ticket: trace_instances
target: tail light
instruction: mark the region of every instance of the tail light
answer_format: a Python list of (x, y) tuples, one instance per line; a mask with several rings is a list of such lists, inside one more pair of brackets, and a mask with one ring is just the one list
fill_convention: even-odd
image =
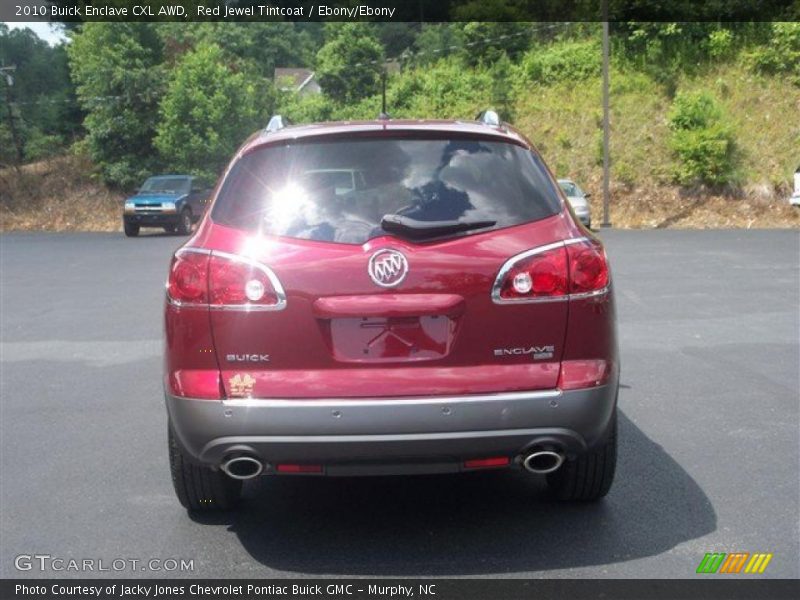
[(189, 251), (179, 251), (173, 259), (170, 269), (167, 285), (167, 293), (170, 300), (174, 303), (180, 305), (206, 305), (208, 301), (207, 277), (209, 254)]
[(168, 301), (177, 306), (205, 307), (221, 310), (241, 310), (248, 311), (281, 310), (286, 306), (286, 294), (275, 274), (267, 266), (250, 259), (226, 253), (189, 248), (177, 251), (171, 266), (167, 288)]
[(569, 259), (570, 295), (591, 295), (605, 290), (609, 282), (609, 269), (604, 250), (599, 243), (586, 239), (565, 246)]
[(602, 247), (597, 241), (581, 238), (539, 247), (520, 254), (507, 261), (500, 271), (493, 287), (492, 298), (497, 303), (551, 302), (602, 294), (606, 291), (609, 281), (609, 273), (607, 261)]

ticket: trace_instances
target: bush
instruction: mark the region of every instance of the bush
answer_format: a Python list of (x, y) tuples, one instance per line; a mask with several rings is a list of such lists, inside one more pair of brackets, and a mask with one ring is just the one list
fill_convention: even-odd
[(708, 53), (713, 58), (726, 58), (731, 55), (733, 47), (733, 35), (731, 31), (727, 29), (718, 29), (710, 33), (707, 42)]
[(679, 162), (674, 178), (681, 184), (694, 184), (701, 183), (716, 186), (735, 183), (737, 178), (737, 152), (732, 128), (726, 122), (725, 115), (714, 96), (706, 92), (678, 93), (669, 114), (669, 126), (672, 132), (670, 145)]
[(787, 74), (795, 84), (800, 85), (800, 23), (790, 22), (774, 23), (770, 43), (753, 51), (748, 55), (747, 59), (752, 69), (759, 73), (774, 74)]
[(582, 80), (593, 77), (599, 77), (601, 73), (601, 53), (599, 44), (594, 41), (572, 41), (556, 43), (544, 48), (535, 48), (526, 53), (521, 62), (523, 72), (531, 81), (548, 83), (565, 80)]

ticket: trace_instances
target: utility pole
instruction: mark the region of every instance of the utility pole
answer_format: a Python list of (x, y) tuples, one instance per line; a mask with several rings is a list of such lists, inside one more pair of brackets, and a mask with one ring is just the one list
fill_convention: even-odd
[(609, 39), (608, 5), (607, 0), (603, 4), (604, 17), (603, 26), (602, 52), (603, 54), (602, 92), (603, 112), (603, 216), (602, 227), (610, 227), (609, 214), (610, 190), (610, 167), (609, 144), (610, 131), (609, 122)]
[(4, 75), (6, 86), (6, 93), (7, 115), (8, 124), (16, 150), (17, 158), (17, 165), (22, 164), (24, 158), (22, 143), (17, 130), (12, 107), (13, 99), (13, 88), (14, 80), (12, 74), (16, 69), (16, 66), (4, 66), (0, 67), (0, 74)]

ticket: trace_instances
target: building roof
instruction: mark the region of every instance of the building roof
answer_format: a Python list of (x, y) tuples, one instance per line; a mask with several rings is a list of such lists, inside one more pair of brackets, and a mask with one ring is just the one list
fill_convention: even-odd
[[(275, 68), (274, 73), (274, 82), (283, 90), (290, 90), (299, 91), (313, 79), (315, 72), (309, 69), (303, 68)], [(287, 87), (286, 82), (290, 82)]]

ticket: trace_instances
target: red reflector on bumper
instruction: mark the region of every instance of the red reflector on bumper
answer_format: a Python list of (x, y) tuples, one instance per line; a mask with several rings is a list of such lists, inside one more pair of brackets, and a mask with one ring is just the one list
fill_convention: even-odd
[(322, 465), (294, 464), (278, 464), (276, 467), (276, 471), (280, 473), (322, 473)]
[(612, 366), (610, 362), (603, 360), (562, 360), (558, 387), (563, 390), (568, 390), (593, 387), (604, 385), (608, 380), (612, 370)]
[(170, 373), (167, 378), (168, 389), (172, 395), (177, 396), (195, 399), (211, 399), (218, 400), (222, 398), (222, 392), (220, 378), (220, 372), (217, 370), (177, 370)]
[(464, 467), (471, 469), (487, 468), (508, 466), (511, 460), (507, 457), (493, 457), (489, 458), (475, 459), (468, 460), (464, 462)]

